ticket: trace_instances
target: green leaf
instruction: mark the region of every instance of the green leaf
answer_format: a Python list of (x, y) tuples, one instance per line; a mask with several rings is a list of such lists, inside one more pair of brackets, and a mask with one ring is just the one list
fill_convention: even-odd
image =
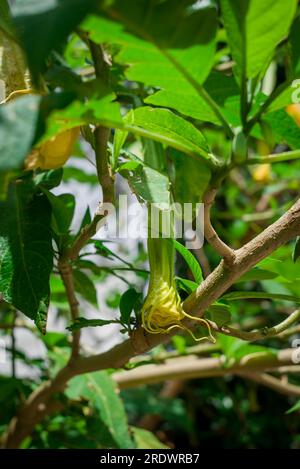
[(13, 15), (15, 24), (20, 38), (20, 42), (27, 56), (28, 64), (32, 73), (34, 78), (37, 79), (40, 72), (43, 70), (45, 62), (51, 51), (56, 49), (63, 44), (70, 34), (94, 7), (97, 1), (93, 0), (42, 0), (26, 0), (17, 3), (13, 10)]
[(270, 126), (274, 134), (277, 139), (277, 143), (286, 143), (293, 149), (300, 149), (300, 133), (299, 128), (293, 118), (287, 114), (287, 112), (283, 109), (277, 111), (269, 113), (263, 118)]
[(288, 414), (298, 411), (300, 408), (300, 399), (298, 402), (287, 411), (286, 410), (286, 414)]
[(34, 175), (34, 183), (41, 188), (49, 190), (54, 188), (58, 186), (61, 182), (63, 174), (63, 168), (59, 168), (57, 169), (50, 170), (46, 171), (43, 171)]
[(84, 101), (76, 100), (63, 109), (51, 113), (47, 120), (47, 129), (43, 137), (43, 141), (48, 140), (62, 131), (72, 128), (88, 124), (96, 124), (98, 123), (108, 127), (124, 128), (124, 123), (121, 118), (119, 103), (115, 102), (117, 96), (108, 90), (100, 88), (95, 90), (91, 89), (89, 95), (89, 99)]
[(206, 312), (205, 315), (206, 318), (211, 320), (216, 323), (219, 327), (222, 327), (231, 322), (231, 317), (230, 308), (228, 305), (220, 303), (215, 303), (210, 306)]
[(154, 4), (149, 8), (148, 0), (128, 0), (125, 5), (123, 0), (117, 0), (104, 7), (107, 18), (93, 16), (88, 18), (84, 23), (83, 28), (88, 31), (92, 40), (99, 43), (107, 42), (121, 45), (121, 51), (116, 58), (119, 62), (130, 65), (126, 71), (128, 79), (163, 88), (175, 90), (191, 86), (182, 73), (182, 69), (187, 73), (198, 83), (203, 83), (214, 61), (216, 21), (216, 8), (203, 8), (196, 10), (186, 10), (187, 3), (193, 2), (179, 2), (171, 0)]
[(95, 286), (91, 279), (83, 272), (79, 270), (73, 270), (74, 281), (75, 291), (79, 293), (83, 298), (97, 308), (98, 308), (97, 291)]
[(147, 136), (147, 131), (149, 131), (149, 137), (189, 154), (193, 156), (202, 156), (205, 158), (209, 158), (209, 148), (205, 138), (200, 131), (189, 122), (166, 109), (161, 109), (149, 107), (140, 107), (135, 110), (133, 114), (132, 126), (141, 128), (146, 131), (144, 136)]
[(67, 335), (68, 334), (56, 332), (48, 332), (43, 338), (43, 342), (46, 346), (48, 349), (52, 349), (56, 346), (66, 347), (68, 346)]
[(121, 315), (120, 318), (122, 323), (126, 324), (127, 326), (130, 322), (130, 317), (133, 310), (135, 310), (136, 305), (138, 304), (141, 297), (141, 294), (134, 289), (135, 288), (130, 288), (122, 294), (120, 301), (119, 307)]
[(122, 173), (122, 171), (136, 171), (138, 168), (139, 170), (141, 166), (143, 166), (142, 162), (134, 161), (127, 161), (129, 162), (122, 163), (118, 168), (118, 172)]
[(69, 398), (74, 399), (81, 397), (89, 400), (91, 406), (97, 411), (99, 418), (114, 441), (117, 448), (127, 449), (134, 448), (134, 444), (129, 433), (127, 420), (123, 404), (117, 392), (115, 383), (106, 371), (102, 371), (73, 378), (70, 382), (66, 393)]
[(52, 226), (56, 234), (61, 235), (67, 234), (69, 232), (71, 223), (74, 215), (75, 205), (75, 197), (71, 194), (65, 194), (55, 195), (49, 191), (43, 190), (49, 201), (52, 207), (53, 218), (52, 222)]
[(193, 275), (195, 280), (198, 285), (203, 281), (203, 277), (201, 268), (198, 262), (191, 252), (184, 246), (176, 240), (174, 239), (173, 239), (169, 241), (172, 242), (175, 248), (184, 259), (189, 267)]
[(188, 279), (186, 279), (179, 277), (175, 277), (178, 288), (184, 291), (189, 294), (196, 290), (198, 288), (199, 284), (195, 282)]
[(123, 146), (124, 145), (128, 135), (128, 132), (120, 129), (116, 129), (114, 135), (113, 145), (112, 156), (112, 168), (115, 170), (117, 167), (118, 159)]
[(300, 255), (300, 237), (297, 237), (293, 253), (293, 261), (296, 262)]
[(167, 167), (166, 154), (163, 144), (149, 139), (142, 139), (144, 160), (145, 164), (160, 172), (165, 172)]
[(289, 29), (296, 11), (297, 0), (290, 0), (288, 3), (281, 0), (221, 0), (221, 7), (229, 44), (234, 59), (236, 63), (238, 75), (241, 77), (253, 78), (265, 71), (273, 56), (275, 48), (283, 39), (287, 37)]
[(222, 299), (227, 299), (225, 300), (230, 301), (244, 299), (268, 299), (272, 300), (291, 301), (296, 303), (300, 303), (300, 298), (291, 295), (271, 293), (265, 292), (252, 292), (236, 291), (224, 295), (223, 294)]
[(0, 30), (2, 30), (5, 34), (13, 39), (14, 39), (15, 35), (14, 28), (13, 29), (11, 18), (9, 6), (7, 0), (0, 0)]
[(36, 96), (24, 96), (12, 102), (0, 106), (0, 171), (4, 171), (19, 168), (30, 151), (35, 135), (39, 109), (40, 97)]
[(88, 327), (101, 327), (106, 325), (113, 324), (117, 323), (119, 321), (114, 320), (98, 319), (87, 319), (82, 317), (78, 317), (72, 324), (67, 327), (68, 330), (73, 331)]
[(127, 179), (130, 186), (133, 191), (141, 202), (164, 204), (165, 207), (169, 206), (170, 202), (169, 180), (167, 176), (145, 165), (143, 165), (141, 160), (141, 164), (137, 166), (134, 171), (125, 169), (123, 170), (119, 169), (120, 174)]
[(267, 280), (276, 278), (279, 274), (267, 270), (255, 267), (240, 277), (235, 283), (247, 282), (254, 281)]
[(244, 356), (254, 354), (269, 354), (273, 356), (277, 354), (277, 350), (274, 350), (270, 348), (258, 345), (250, 344), (246, 343), (240, 339), (220, 334), (218, 334), (218, 340), (225, 355), (228, 360), (233, 361), (231, 360), (237, 361), (241, 360)]
[(131, 426), (131, 431), (133, 432), (133, 436), (136, 444), (136, 448), (139, 449), (168, 449), (169, 447), (160, 442), (156, 436), (151, 432), (142, 428), (134, 427)]
[(295, 20), (292, 27), (290, 35), (291, 57), (291, 58), (293, 73), (295, 77), (299, 76), (300, 72), (300, 47), (299, 38), (300, 20), (300, 16), (298, 16)]
[(0, 204), (0, 290), (5, 301), (10, 303), (34, 321), (41, 331), (45, 333), (48, 304), (49, 300), (49, 282), (53, 258), (50, 221), (51, 223), (51, 207), (46, 197), (42, 194), (34, 193), (34, 187), (32, 183), (24, 180), (17, 180), (10, 185), (7, 199)]
[[(206, 102), (194, 89), (186, 87), (176, 89), (171, 91), (163, 89), (151, 95), (145, 99), (145, 103), (174, 109), (185, 115), (201, 121), (206, 121), (220, 125), (220, 121)], [(217, 72), (212, 72), (209, 76), (204, 84), (204, 88), (218, 105), (227, 119), (232, 125), (236, 126), (240, 125), (239, 112), (239, 89), (234, 78)]]

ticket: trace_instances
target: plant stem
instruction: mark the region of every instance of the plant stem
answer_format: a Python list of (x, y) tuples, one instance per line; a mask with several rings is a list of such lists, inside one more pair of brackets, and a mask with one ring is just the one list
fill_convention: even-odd
[(296, 322), (300, 320), (300, 310), (296, 310), (283, 321), (280, 323), (270, 328), (266, 327), (256, 331), (243, 331), (227, 326), (220, 327), (212, 321), (208, 321), (212, 329), (213, 330), (220, 333), (247, 341), (255, 341), (272, 337), (276, 336), (286, 330), (292, 325)]
[(282, 152), (282, 153), (266, 155), (267, 156), (252, 157), (247, 160), (247, 164), (260, 164), (271, 163), (269, 164), (275, 163), (298, 159), (300, 158), (300, 150), (291, 150), (293, 151)]

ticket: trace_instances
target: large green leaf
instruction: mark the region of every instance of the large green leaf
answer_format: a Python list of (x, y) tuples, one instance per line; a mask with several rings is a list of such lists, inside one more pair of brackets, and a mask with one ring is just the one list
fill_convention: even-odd
[(75, 205), (75, 197), (71, 194), (65, 194), (55, 195), (47, 190), (43, 189), (43, 191), (47, 197), (52, 207), (53, 218), (52, 221), (52, 227), (56, 234), (59, 235), (67, 234), (69, 232), (71, 223), (74, 215)]
[(15, 24), (20, 38), (20, 42), (26, 53), (29, 66), (34, 77), (37, 78), (39, 73), (43, 69), (46, 59), (51, 51), (59, 47), (67, 38), (70, 34), (93, 8), (97, 2), (94, 0), (42, 0), (23, 0), (22, 2), (18, 2), (13, 9), (13, 15)]
[(254, 78), (266, 69), (272, 58), (276, 47), (287, 35), (296, 10), (297, 0), (281, 1), (283, 0), (221, 0), (222, 12), (229, 43), (233, 57), (236, 63), (238, 75), (250, 78)]
[(76, 101), (63, 110), (53, 113), (48, 120), (48, 128), (46, 133), (43, 138), (45, 140), (68, 128), (79, 126), (88, 123), (98, 124), (119, 129), (114, 143), (113, 152), (113, 165), (115, 168), (117, 158), (129, 132), (168, 145), (194, 157), (204, 157), (209, 160), (209, 147), (202, 133), (192, 124), (166, 109), (158, 109), (150, 107), (141, 107), (128, 113), (122, 121), (118, 104), (111, 101), (116, 98), (112, 93), (101, 98), (93, 97), (85, 103)]
[(40, 98), (37, 96), (25, 96), (10, 103), (0, 106), (0, 171), (5, 171), (17, 168), (21, 165), (30, 151), (35, 135), (39, 108)]
[(136, 109), (133, 114), (132, 123), (133, 127), (139, 127), (150, 132), (150, 137), (158, 141), (169, 144), (171, 146), (186, 153), (196, 156), (203, 156), (208, 159), (209, 148), (205, 138), (200, 131), (189, 122), (178, 116), (172, 112), (166, 109), (159, 109), (146, 106)]
[(162, 2), (152, 2), (150, 7), (148, 0), (116, 0), (103, 7), (106, 17), (92, 16), (85, 21), (83, 28), (87, 30), (94, 41), (99, 43), (108, 42), (119, 44), (122, 48), (117, 58), (121, 62), (129, 65), (125, 75), (131, 80), (140, 81), (148, 85), (153, 85), (168, 89), (177, 90), (189, 85), (186, 79), (176, 65), (183, 68), (191, 77), (199, 83), (203, 83), (213, 64), (215, 46), (216, 12), (215, 8), (205, 8), (195, 9), (189, 8), (194, 2), (190, 0), (184, 0), (180, 3), (176, 0), (169, 0)]
[[(220, 121), (205, 100), (192, 87), (183, 87), (172, 90), (166, 89), (160, 90), (146, 98), (144, 102), (173, 109), (183, 114), (201, 121), (211, 122), (220, 125)], [(239, 126), (239, 90), (236, 82), (234, 78), (220, 73), (212, 72), (203, 85), (205, 89), (214, 100), (222, 111), (223, 114), (230, 123), (235, 126)]]
[(125, 412), (123, 404), (116, 390), (116, 385), (106, 371), (76, 377), (72, 379), (66, 392), (67, 396), (72, 399), (83, 397), (89, 400), (91, 405), (98, 413), (100, 421), (98, 426), (100, 427), (100, 422), (105, 426), (106, 432), (110, 434), (115, 443), (115, 447), (124, 449), (133, 448), (134, 444), (130, 436)]
[(10, 303), (34, 321), (44, 333), (46, 325), (47, 312), (49, 301), (49, 282), (53, 258), (51, 236), (51, 207), (45, 195), (33, 193), (33, 187), (30, 182), (18, 180), (10, 184), (7, 200), (0, 204), (0, 291), (5, 301)]

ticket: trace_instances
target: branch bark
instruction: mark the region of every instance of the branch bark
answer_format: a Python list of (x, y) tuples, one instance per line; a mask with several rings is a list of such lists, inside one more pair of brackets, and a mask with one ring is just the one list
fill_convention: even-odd
[(286, 395), (297, 397), (300, 397), (300, 387), (281, 380), (267, 373), (246, 372), (238, 373), (241, 377), (255, 382), (259, 384), (269, 388), (281, 394)]
[(225, 375), (236, 374), (240, 375), (248, 373), (256, 374), (257, 372), (277, 370), (280, 366), (288, 366), (293, 364), (293, 355), (294, 349), (280, 350), (276, 355), (266, 352), (250, 354), (244, 357), (239, 361), (230, 366), (224, 366), (227, 359), (223, 356), (216, 358), (201, 358), (194, 356), (171, 359), (164, 364), (156, 365), (147, 365), (138, 367), (128, 371), (123, 371), (115, 373), (113, 377), (121, 389), (129, 388), (147, 384), (153, 384), (169, 380), (181, 380), (206, 378), (223, 376)]
[(219, 327), (218, 325), (211, 321), (208, 321), (212, 330), (229, 336), (238, 338), (247, 341), (255, 341), (264, 339), (276, 336), (289, 329), (288, 328), (296, 322), (300, 320), (300, 310), (296, 310), (291, 314), (282, 322), (272, 327), (265, 327), (259, 330), (249, 331), (244, 331), (228, 326)]

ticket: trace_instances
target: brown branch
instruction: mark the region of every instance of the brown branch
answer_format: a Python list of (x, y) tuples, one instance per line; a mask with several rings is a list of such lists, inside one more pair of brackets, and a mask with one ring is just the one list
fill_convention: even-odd
[(204, 211), (204, 234), (207, 241), (224, 260), (225, 263), (231, 264), (234, 262), (235, 256), (235, 251), (228, 246), (221, 240), (211, 224), (210, 211), (216, 195), (216, 189), (210, 189), (203, 195)]
[(235, 251), (235, 262), (230, 266), (226, 266), (223, 259), (218, 266), (184, 302), (182, 307), (190, 314), (203, 315), (206, 309), (224, 293), (239, 278), (251, 268), (278, 248), (296, 237), (300, 234), (300, 198), (284, 215), (241, 248)]
[[(95, 155), (98, 179), (102, 189), (102, 203), (100, 203), (91, 223), (87, 225), (83, 228), (71, 247), (63, 254), (63, 261), (71, 260), (72, 261), (76, 260), (81, 250), (87, 243), (97, 232), (103, 224), (107, 215), (103, 210), (103, 204), (114, 203), (115, 194), (114, 193), (114, 177), (111, 171), (108, 159), (108, 144), (110, 133), (110, 129), (102, 126), (97, 126), (94, 131), (95, 145)], [(89, 41), (91, 52), (93, 58), (96, 77), (99, 81), (100, 86), (107, 86), (109, 78), (108, 77), (109, 65), (106, 60), (104, 51), (101, 46)]]
[[(79, 309), (78, 311), (79, 304), (76, 297), (75, 292), (73, 272), (72, 266), (68, 262), (64, 261), (60, 261), (58, 264), (59, 271), (64, 285), (68, 301), (70, 308), (71, 318), (74, 323), (79, 316)], [(72, 332), (72, 348), (70, 360), (74, 360), (79, 354), (80, 350), (80, 339), (81, 333), (80, 329)]]
[(279, 350), (277, 354), (272, 354), (267, 352), (255, 353), (245, 356), (239, 361), (234, 363), (230, 366), (224, 366), (226, 362), (225, 356), (221, 356), (217, 358), (201, 358), (194, 356), (171, 359), (164, 364), (146, 365), (138, 367), (128, 371), (121, 371), (113, 374), (113, 378), (121, 389), (134, 387), (147, 384), (153, 384), (170, 380), (181, 380), (217, 377), (233, 374), (239, 374), (252, 372), (276, 370), (277, 372), (278, 367), (293, 365), (293, 355), (294, 349)]
[(300, 397), (300, 387), (281, 380), (270, 375), (266, 373), (247, 372), (236, 373), (242, 377), (248, 379), (273, 390), (281, 394), (297, 397)]

